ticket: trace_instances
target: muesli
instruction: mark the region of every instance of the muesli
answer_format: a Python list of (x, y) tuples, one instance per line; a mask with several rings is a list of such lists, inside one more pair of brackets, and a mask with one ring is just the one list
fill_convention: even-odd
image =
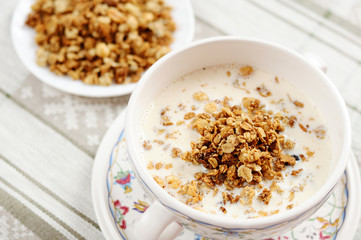
[(27, 16), (26, 24), (36, 31), (35, 41), (39, 47), (36, 53), (37, 57), (36, 61), (39, 66), (47, 67), (57, 75), (67, 75), (76, 80), (80, 79), (85, 83), (107, 86), (113, 83), (122, 84), (138, 81), (142, 72), (148, 68), (161, 57), (170, 51), (169, 47), (173, 40), (172, 34), (176, 27), (171, 15), (171, 8), (165, 4), (163, 0), (54, 0), (37, 0), (32, 6), (32, 12)]

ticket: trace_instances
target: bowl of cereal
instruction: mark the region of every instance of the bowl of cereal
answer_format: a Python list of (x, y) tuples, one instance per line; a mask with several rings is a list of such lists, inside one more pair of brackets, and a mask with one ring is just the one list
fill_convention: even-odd
[(16, 51), (20, 59), (32, 74), (45, 83), (55, 88), (72, 94), (89, 97), (104, 97), (119, 96), (131, 93), (134, 89), (137, 81), (146, 69), (169, 51), (183, 47), (192, 41), (194, 32), (194, 17), (192, 8), (189, 0), (181, 1), (172, 0), (130, 1), (111, 0), (107, 1), (81, 1), (21, 0), (17, 5), (12, 18), (11, 27), (12, 40)]
[(217, 37), (196, 42), (181, 50), (170, 53), (155, 64), (144, 74), (130, 98), (125, 126), (127, 148), (135, 174), (143, 187), (154, 202), (136, 226), (139, 239), (157, 239), (164, 232), (176, 234), (185, 228), (213, 239), (257, 239), (267, 238), (291, 229), (314, 213), (326, 200), (345, 170), (350, 149), (351, 130), (347, 111), (342, 98), (325, 73), (304, 57), (293, 51), (278, 45), (260, 40), (235, 37)]

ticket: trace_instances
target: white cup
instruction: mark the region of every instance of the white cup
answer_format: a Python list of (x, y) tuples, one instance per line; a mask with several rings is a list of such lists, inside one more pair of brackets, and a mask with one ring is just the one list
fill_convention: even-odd
[[(280, 234), (291, 229), (304, 220), (310, 217), (327, 199), (345, 170), (351, 146), (351, 132), (349, 119), (346, 107), (342, 98), (337, 90), (321, 69), (325, 65), (311, 63), (304, 57), (291, 50), (275, 44), (259, 40), (235, 37), (216, 37), (195, 42), (183, 49), (169, 53), (158, 61), (143, 75), (131, 97), (128, 106), (125, 127), (127, 148), (135, 174), (147, 193), (154, 201), (151, 206), (137, 224), (135, 228), (139, 240), (174, 239), (184, 227), (199, 234), (215, 239), (234, 239), (252, 239), (265, 238)], [(186, 74), (204, 67), (228, 63), (249, 64), (286, 79), (303, 92), (319, 109), (325, 120), (332, 146), (332, 157), (330, 163), (331, 172), (323, 186), (316, 193), (303, 203), (291, 210), (268, 217), (253, 219), (235, 219), (203, 213), (188, 206), (171, 196), (154, 181), (140, 155), (142, 129), (141, 122), (148, 104), (157, 96), (162, 89), (172, 81)]]

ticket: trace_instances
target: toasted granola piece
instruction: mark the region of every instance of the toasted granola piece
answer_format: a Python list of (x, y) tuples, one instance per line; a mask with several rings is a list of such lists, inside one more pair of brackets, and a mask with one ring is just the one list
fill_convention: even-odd
[(164, 141), (158, 139), (154, 139), (156, 140), (154, 140), (152, 141), (158, 144), (161, 145), (165, 144), (164, 143)]
[(150, 150), (152, 147), (152, 145), (151, 145), (149, 140), (144, 140), (143, 145), (144, 149), (146, 150)]
[(272, 196), (272, 195), (271, 191), (265, 188), (265, 190), (264, 188), (262, 192), (258, 197), (258, 199), (262, 201), (264, 204), (268, 205), (270, 200)]
[(270, 215), (274, 215), (279, 213), (281, 211), (278, 209), (276, 210), (272, 210), (270, 213)]
[(181, 183), (181, 182), (180, 178), (174, 175), (167, 175), (165, 179), (168, 185), (169, 185), (174, 189), (178, 189), (180, 187)]
[(187, 120), (191, 119), (195, 117), (195, 113), (193, 112), (189, 112), (184, 115), (184, 119)]
[(304, 106), (304, 104), (303, 103), (296, 100), (292, 102), (294, 103), (294, 105), (299, 108), (303, 108)]
[(152, 178), (157, 182), (160, 187), (165, 188), (165, 184), (163, 178), (162, 180), (159, 176), (156, 176)]
[(288, 199), (290, 203), (291, 202), (293, 201), (295, 196), (295, 193), (292, 189), (289, 194), (289, 195)]
[(111, 7), (109, 8), (107, 13), (109, 18), (114, 22), (120, 24), (120, 23), (124, 23), (126, 21), (126, 17), (124, 13), (120, 12), (117, 8), (113, 7)]
[(309, 157), (313, 156), (315, 152), (310, 150), (311, 149), (306, 148), (306, 153), (308, 157)]
[(102, 58), (108, 57), (110, 53), (110, 50), (106, 43), (102, 42), (101, 42), (96, 45), (96, 55)]
[(303, 125), (304, 124), (299, 123), (299, 127), (303, 130), (301, 131), (308, 132), (307, 128)]
[(220, 209), (223, 213), (227, 213), (227, 212), (226, 208), (225, 208), (221, 206)]
[(164, 115), (160, 118), (162, 118), (162, 122), (163, 126), (168, 126), (173, 125), (173, 123), (169, 118), (168, 116)]
[(293, 127), (296, 122), (297, 122), (297, 118), (294, 116), (290, 116), (288, 119), (288, 125), (291, 127)]
[(273, 192), (275, 191), (276, 192), (279, 194), (282, 194), (284, 192), (281, 188), (277, 183), (276, 181), (273, 181), (270, 187), (270, 191)]
[(192, 122), (192, 128), (196, 129), (199, 133), (203, 134), (203, 133), (205, 129), (208, 125), (208, 121), (205, 119), (197, 118), (199, 119), (194, 119), (196, 120)]
[(249, 183), (251, 182), (253, 178), (252, 171), (252, 170), (244, 165), (242, 165), (238, 168), (237, 173), (238, 176), (243, 178)]
[(283, 144), (284, 149), (293, 149), (295, 145), (295, 141), (294, 143), (293, 141), (288, 139), (289, 140), (286, 140)]
[(163, 163), (158, 162), (157, 164), (156, 162), (155, 168), (158, 170), (162, 168), (163, 167)]
[(268, 212), (262, 211), (260, 211), (262, 210), (258, 211), (258, 214), (262, 217), (268, 216), (270, 214)]
[(171, 163), (169, 163), (164, 166), (165, 169), (169, 169), (173, 167), (173, 164)]
[(186, 195), (189, 197), (186, 202), (188, 204), (194, 204), (202, 200), (203, 196), (199, 191), (198, 185), (196, 181), (191, 181), (191, 182), (180, 186), (180, 188), (179, 192), (184, 195)]
[(182, 151), (178, 148), (172, 148), (172, 158), (176, 158), (181, 156)]
[(285, 166), (288, 165), (294, 166), (296, 163), (296, 159), (290, 155), (282, 154), (280, 154), (278, 159), (276, 159), (274, 163), (277, 170), (281, 170), (285, 169)]
[(223, 202), (225, 205), (228, 201), (229, 202), (232, 204), (236, 203), (240, 200), (240, 196), (238, 195), (234, 196), (233, 194), (230, 194), (226, 192), (222, 192)]
[(211, 102), (207, 103), (204, 107), (204, 111), (208, 113), (212, 113), (216, 111), (218, 107), (217, 108), (217, 103), (213, 102)]
[(251, 186), (247, 186), (243, 188), (241, 193), (240, 197), (243, 201), (244, 204), (248, 206), (252, 205), (255, 194), (255, 189)]
[(151, 161), (149, 161), (147, 167), (147, 169), (153, 169), (154, 167), (153, 162)]
[(244, 97), (242, 100), (243, 106), (247, 109), (248, 109), (249, 112), (252, 112), (254, 110), (259, 109), (260, 105), (260, 100), (255, 98), (248, 97)]
[(272, 95), (272, 93), (262, 84), (261, 86), (256, 88), (257, 92), (263, 97), (268, 97)]
[(320, 126), (316, 127), (313, 131), (316, 135), (316, 137), (320, 139), (324, 139), (326, 135), (326, 130), (324, 126)]
[(216, 159), (212, 157), (208, 159), (209, 163), (211, 164), (213, 168), (217, 168), (218, 164), (218, 163), (217, 159)]
[(199, 101), (208, 101), (209, 99), (208, 95), (206, 93), (202, 92), (195, 92), (193, 95), (193, 99)]
[(176, 125), (179, 126), (185, 123), (185, 122), (181, 120), (182, 121), (178, 121), (177, 120)]
[(181, 186), (181, 188), (180, 193), (188, 195), (193, 197), (197, 195), (198, 193), (198, 187), (196, 182), (195, 181), (191, 181), (191, 183), (188, 183)]
[(291, 173), (292, 176), (298, 176), (299, 173), (303, 171), (303, 168), (300, 169), (296, 170), (293, 170)]
[(250, 76), (248, 75), (252, 74), (253, 70), (253, 67), (248, 65), (244, 66), (239, 69), (239, 74), (243, 77)]

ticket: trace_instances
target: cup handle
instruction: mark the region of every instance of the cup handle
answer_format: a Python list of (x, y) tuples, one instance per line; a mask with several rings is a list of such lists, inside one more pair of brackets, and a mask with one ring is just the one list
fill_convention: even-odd
[(145, 212), (142, 216), (137, 222), (134, 229), (134, 234), (137, 240), (145, 240), (143, 239), (152, 240), (174, 240), (183, 230), (182, 225), (175, 221), (175, 216), (171, 213), (163, 206), (159, 202), (154, 202)]
[(319, 55), (312, 53), (305, 53), (304, 56), (306, 60), (314, 66), (320, 69), (323, 73), (327, 73), (327, 65), (325, 61)]

